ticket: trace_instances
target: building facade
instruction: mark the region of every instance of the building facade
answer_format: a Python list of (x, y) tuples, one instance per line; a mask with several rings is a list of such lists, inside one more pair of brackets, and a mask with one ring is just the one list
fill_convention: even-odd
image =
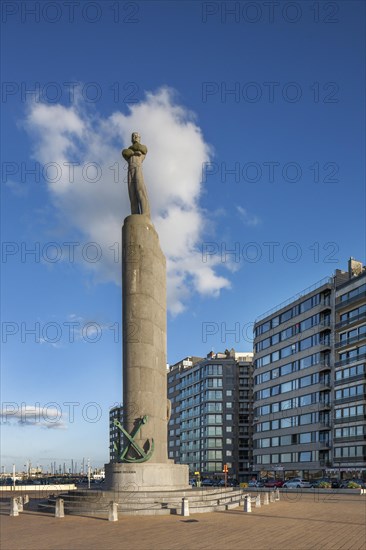
[(168, 456), (176, 462), (189, 465), (190, 473), (199, 472), (204, 477), (221, 477), (226, 463), (229, 476), (241, 481), (248, 479), (250, 465), (252, 461), (251, 449), (252, 403), (252, 353), (237, 353), (233, 350), (223, 353), (210, 353), (206, 359), (192, 358), (188, 357), (169, 367), (168, 378), (168, 397), (171, 401), (171, 413), (168, 432)]
[(254, 459), (253, 470), (260, 475), (274, 475), (278, 472), (287, 477), (293, 476), (316, 477), (345, 470), (354, 470), (358, 477), (366, 467), (365, 386), (366, 272), (360, 263), (350, 259), (348, 272), (337, 271), (334, 277), (326, 278), (258, 319), (254, 328), (254, 424), (253, 447)]
[(343, 471), (358, 470), (366, 469), (366, 303), (366, 271), (360, 263), (351, 259), (349, 263), (348, 279), (343, 273), (336, 273), (335, 307), (334, 408), (333, 448), (333, 468)]
[(120, 430), (114, 425), (114, 420), (118, 420), (123, 425), (123, 406), (116, 406), (111, 408), (109, 412), (109, 446), (110, 462), (114, 463), (119, 461), (119, 452), (122, 446), (123, 442), (123, 437)]

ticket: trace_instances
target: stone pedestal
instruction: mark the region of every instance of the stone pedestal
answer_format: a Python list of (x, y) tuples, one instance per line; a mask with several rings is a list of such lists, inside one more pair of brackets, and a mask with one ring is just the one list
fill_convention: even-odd
[(189, 469), (188, 465), (181, 465), (168, 462), (159, 464), (147, 462), (142, 464), (109, 463), (105, 465), (105, 488), (107, 491), (120, 492), (159, 491), (190, 490), (189, 479)]

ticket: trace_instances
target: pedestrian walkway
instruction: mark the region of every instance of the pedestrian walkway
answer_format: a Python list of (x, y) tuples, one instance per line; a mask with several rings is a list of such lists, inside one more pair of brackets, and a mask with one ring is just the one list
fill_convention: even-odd
[(366, 546), (366, 496), (354, 495), (334, 494), (281, 494), (281, 500), (259, 508), (254, 508), (250, 515), (238, 508), (229, 511), (195, 515), (187, 517), (177, 516), (137, 517), (120, 515), (118, 522), (109, 522), (104, 519), (69, 516), (58, 518), (32, 510), (25, 511), (16, 518), (1, 514), (0, 547), (4, 550), (110, 550), (125, 548), (135, 548), (139, 550), (197, 550), (201, 549), (218, 550), (226, 549), (265, 550), (319, 550), (364, 550)]

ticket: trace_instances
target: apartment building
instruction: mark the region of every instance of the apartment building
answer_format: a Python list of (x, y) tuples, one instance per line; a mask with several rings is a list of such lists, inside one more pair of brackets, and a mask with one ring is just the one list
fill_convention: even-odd
[(357, 476), (366, 468), (365, 429), (365, 360), (366, 354), (365, 337), (366, 271), (360, 262), (350, 259), (348, 272), (337, 270), (335, 275), (324, 279), (258, 318), (254, 327), (254, 424), (253, 447), (254, 459), (253, 470), (261, 475), (279, 472), (287, 477), (291, 476), (318, 477), (330, 473), (355, 470)]
[(229, 476), (235, 477), (239, 482), (248, 479), (252, 457), (251, 451), (252, 401), (252, 353), (240, 353), (226, 350), (225, 353), (209, 353), (205, 359), (187, 357), (169, 368), (168, 377), (168, 396), (171, 401), (171, 413), (168, 432), (168, 456), (176, 462), (188, 464), (191, 474), (198, 471), (204, 477), (222, 477), (223, 466), (227, 464)]
[(361, 263), (350, 259), (348, 273), (336, 272), (335, 309), (335, 342), (334, 387), (333, 468), (343, 471), (358, 470), (366, 469), (366, 302), (366, 272)]

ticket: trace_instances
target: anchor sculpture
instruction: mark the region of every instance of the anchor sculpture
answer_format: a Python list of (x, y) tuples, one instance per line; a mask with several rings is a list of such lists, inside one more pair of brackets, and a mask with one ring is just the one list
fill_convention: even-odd
[[(123, 462), (134, 463), (139, 463), (147, 461), (151, 458), (154, 450), (154, 439), (151, 440), (149, 451), (145, 452), (134, 440), (142, 425), (147, 423), (148, 419), (147, 414), (141, 418), (136, 426), (130, 435), (116, 418), (114, 421), (114, 425), (120, 429), (125, 437), (129, 442), (125, 448), (124, 448), (119, 457), (119, 461)], [(131, 447), (138, 453), (139, 457), (135, 458), (130, 458), (126, 456)], [(114, 442), (114, 447), (119, 454), (120, 450), (116, 442)]]

